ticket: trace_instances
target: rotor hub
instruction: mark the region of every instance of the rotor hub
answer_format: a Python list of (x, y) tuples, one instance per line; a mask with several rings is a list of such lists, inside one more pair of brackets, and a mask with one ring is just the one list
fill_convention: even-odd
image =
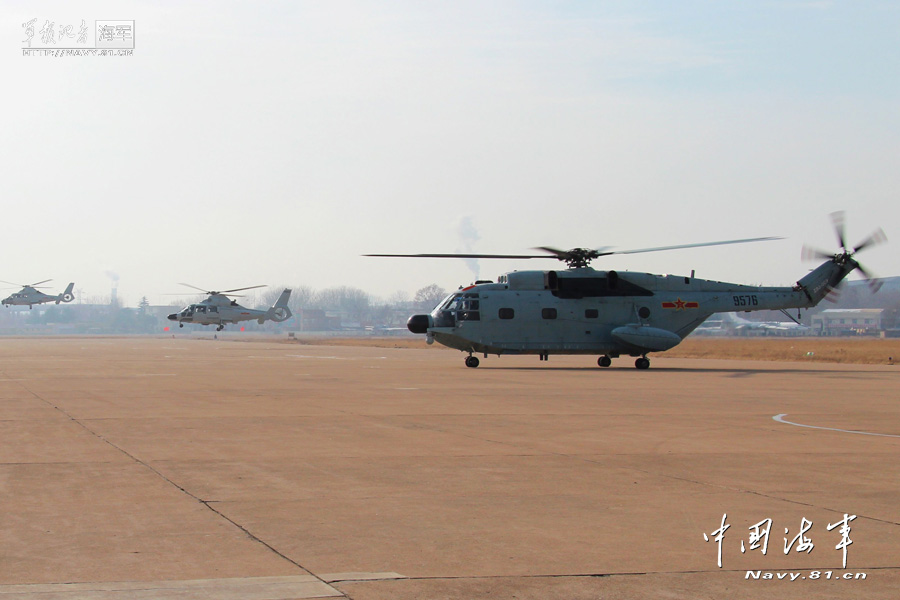
[(585, 248), (575, 248), (560, 254), (557, 259), (565, 262), (569, 268), (585, 268), (589, 266), (591, 261), (599, 256), (598, 252), (594, 250)]

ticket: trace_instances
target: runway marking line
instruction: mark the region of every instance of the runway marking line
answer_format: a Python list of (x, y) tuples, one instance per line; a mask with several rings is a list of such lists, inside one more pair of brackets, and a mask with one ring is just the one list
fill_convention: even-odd
[(787, 416), (787, 413), (783, 413), (771, 417), (777, 422), (800, 427), (831, 431), (854, 434), (884, 437), (900, 438), (900, 435), (869, 432), (854, 430), (850, 430), (817, 426), (798, 423), (788, 421), (783, 418)]
[(305, 599), (312, 598), (345, 597), (344, 594), (312, 575), (286, 576), (139, 582), (108, 582), (0, 585), (0, 598), (42, 598), (48, 595), (57, 600), (148, 600), (162, 597), (195, 598), (215, 598), (219, 600), (269, 600), (273, 598), (290, 598)]

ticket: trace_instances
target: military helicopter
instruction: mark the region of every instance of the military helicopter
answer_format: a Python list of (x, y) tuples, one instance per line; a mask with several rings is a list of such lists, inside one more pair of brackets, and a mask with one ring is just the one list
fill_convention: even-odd
[(38, 286), (53, 280), (49, 279), (31, 284), (18, 284), (4, 281), (0, 281), (0, 283), (8, 283), (11, 285), (23, 286), (19, 292), (14, 293), (2, 300), (2, 304), (7, 307), (11, 305), (28, 305), (30, 310), (36, 304), (54, 302), (59, 305), (62, 302), (69, 303), (74, 299), (73, 290), (74, 286), (74, 282), (68, 284), (64, 292), (57, 295), (49, 295), (39, 291)]
[(543, 362), (552, 354), (599, 354), (598, 366), (611, 367), (613, 357), (632, 356), (637, 370), (650, 368), (649, 353), (672, 349), (714, 313), (814, 307), (852, 271), (858, 269), (875, 289), (876, 283), (854, 257), (857, 252), (887, 240), (879, 228), (851, 250), (846, 247), (842, 212), (832, 215), (841, 251), (833, 254), (813, 249), (804, 249), (804, 256), (825, 260), (791, 287), (762, 287), (706, 280), (693, 277), (634, 272), (600, 271), (590, 267), (591, 260), (604, 256), (761, 241), (780, 238), (758, 238), (618, 251), (579, 248), (564, 250), (549, 247), (535, 248), (547, 254), (532, 255), (450, 254), (384, 254), (366, 255), (441, 258), (493, 258), (516, 259), (555, 258), (569, 265), (566, 270), (516, 271), (501, 275), (496, 282), (478, 281), (447, 296), (430, 314), (411, 315), (406, 326), (411, 332), (425, 335), (427, 344), (435, 341), (468, 354), (465, 365), (478, 368), (479, 360), (474, 354), (537, 354)]
[(242, 297), (232, 293), (266, 286), (262, 285), (221, 291), (207, 291), (189, 284), (181, 284), (201, 291), (209, 296), (205, 301), (189, 305), (179, 312), (168, 315), (167, 319), (179, 322), (179, 327), (183, 327), (185, 323), (194, 323), (204, 325), (217, 325), (217, 331), (222, 331), (227, 323), (235, 324), (241, 321), (257, 320), (260, 325), (267, 320), (271, 320), (275, 322), (283, 322), (293, 315), (287, 304), (291, 293), (291, 289), (285, 289), (280, 296), (275, 305), (266, 310), (249, 309), (239, 305), (236, 301), (228, 297)]

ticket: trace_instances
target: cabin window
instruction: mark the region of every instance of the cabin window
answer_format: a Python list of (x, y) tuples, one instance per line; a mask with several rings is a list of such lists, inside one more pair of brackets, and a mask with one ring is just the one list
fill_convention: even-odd
[(542, 319), (557, 319), (557, 308), (542, 308)]
[(499, 318), (503, 320), (509, 320), (514, 318), (515, 314), (514, 309), (510, 308), (499, 308)]
[(599, 317), (599, 313), (598, 309), (586, 309), (585, 312), (585, 318), (590, 319), (595, 319)]

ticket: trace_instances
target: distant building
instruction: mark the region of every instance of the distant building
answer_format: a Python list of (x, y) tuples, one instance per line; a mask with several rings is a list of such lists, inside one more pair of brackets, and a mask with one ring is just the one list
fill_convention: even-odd
[(820, 335), (835, 336), (860, 335), (877, 335), (884, 328), (883, 323), (885, 310), (881, 309), (828, 309), (812, 316), (811, 321), (813, 331)]

